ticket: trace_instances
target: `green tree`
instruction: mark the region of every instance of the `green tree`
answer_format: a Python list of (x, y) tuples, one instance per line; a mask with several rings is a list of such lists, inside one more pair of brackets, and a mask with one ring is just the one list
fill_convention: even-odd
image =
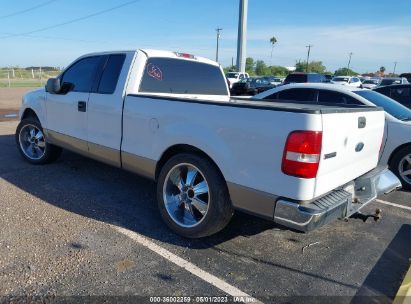
[(269, 66), (270, 74), (270, 75), (277, 76), (286, 76), (288, 75), (288, 71), (287, 68), (280, 66), (271, 66), (270, 68)]
[(259, 76), (264, 76), (270, 74), (270, 70), (267, 65), (266, 65), (264, 61), (260, 60), (258, 60), (257, 62), (256, 60), (255, 70), (255, 74)]
[(347, 68), (348, 67), (344, 67), (344, 68), (337, 69), (334, 74), (336, 76), (354, 76), (358, 75), (358, 73), (352, 70)]
[(272, 59), (274, 47), (277, 42), (276, 36), (275, 38), (274, 36), (270, 38), (270, 43), (272, 48), (271, 49), (271, 57), (270, 57), (272, 61)]
[(382, 76), (383, 74), (384, 76), (384, 74), (386, 70), (387, 69), (383, 66), (381, 66), (379, 70)]
[[(327, 70), (325, 66), (323, 65), (322, 61), (311, 61), (308, 65), (308, 72), (319, 73), (323, 74)], [(296, 71), (299, 72), (305, 72), (306, 70), (306, 62), (297, 62), (296, 65)]]
[(225, 74), (229, 72), (233, 72), (237, 71), (237, 68), (234, 66), (230, 66), (228, 67), (224, 67), (223, 70)]
[(250, 57), (249, 57), (247, 58), (246, 59), (246, 72), (251, 75), (255, 75), (254, 70), (254, 65), (255, 67), (254, 60), (254, 59)]

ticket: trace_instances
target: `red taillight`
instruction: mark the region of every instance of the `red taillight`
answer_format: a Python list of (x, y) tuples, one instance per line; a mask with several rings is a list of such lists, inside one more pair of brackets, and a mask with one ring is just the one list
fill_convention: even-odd
[(320, 160), (322, 141), (322, 132), (318, 131), (295, 131), (289, 134), (284, 150), (282, 165), (282, 170), (284, 174), (304, 178), (316, 178)]

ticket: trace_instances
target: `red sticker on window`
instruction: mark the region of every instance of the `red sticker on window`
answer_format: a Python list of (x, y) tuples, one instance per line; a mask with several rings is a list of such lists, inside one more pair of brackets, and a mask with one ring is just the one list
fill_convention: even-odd
[(160, 81), (163, 79), (163, 75), (161, 69), (157, 66), (151, 63), (150, 62), (147, 66), (147, 72), (149, 76), (157, 80), (161, 80)]

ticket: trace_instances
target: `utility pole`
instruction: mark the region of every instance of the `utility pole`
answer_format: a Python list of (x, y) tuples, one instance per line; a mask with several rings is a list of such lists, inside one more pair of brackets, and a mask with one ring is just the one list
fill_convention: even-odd
[(11, 87), (10, 72), (11, 71), (7, 70), (8, 85), (9, 89)]
[(306, 67), (306, 71), (308, 74), (309, 61), (311, 49), (313, 46), (314, 45), (308, 44), (310, 45), (306, 46), (308, 48), (307, 57)]
[(237, 68), (239, 72), (245, 72), (246, 60), (246, 49), (247, 31), (247, 27), (248, 5), (248, 0), (240, 0), (239, 13), (238, 39), (237, 54)]
[(394, 62), (394, 68), (393, 73), (394, 75), (396, 71), (396, 67), (398, 62)]
[(347, 67), (348, 71), (350, 68), (351, 61), (353, 53), (353, 52), (350, 52), (349, 55), (349, 59)]
[(220, 61), (219, 60), (219, 42), (221, 35), (220, 36), (220, 31), (224, 30), (222, 28), (218, 28), (216, 29), (217, 33), (217, 39), (216, 54), (216, 62)]

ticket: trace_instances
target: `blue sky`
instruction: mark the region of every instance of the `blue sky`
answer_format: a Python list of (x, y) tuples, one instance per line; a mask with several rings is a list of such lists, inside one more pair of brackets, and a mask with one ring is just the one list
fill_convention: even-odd
[[(27, 35), (6, 37), (11, 34), (22, 34), (69, 21), (117, 6), (130, 0), (109, 1), (57, 0), (0, 0), (0, 66), (23, 65), (38, 65), (66, 66), (77, 57), (85, 53), (104, 50), (146, 48), (166, 49), (188, 52), (215, 59), (216, 28), (221, 26), (220, 61), (223, 65), (229, 65), (233, 56), (235, 62), (238, 16), (238, 0), (142, 0), (112, 11), (83, 20)], [(397, 72), (411, 72), (411, 1), (365, 0), (346, 0), (342, 1), (328, 0), (249, 0), (248, 33), (248, 56), (278, 65), (293, 66), (297, 60), (306, 60), (306, 45), (314, 44), (311, 55), (312, 60), (322, 60), (330, 71), (347, 65), (349, 52), (354, 52), (351, 67), (360, 72), (375, 71), (383, 64), (389, 73), (397, 60)], [(271, 62), (269, 39), (272, 35), (278, 38)], [(37, 5), (41, 7), (27, 12), (9, 16)]]

